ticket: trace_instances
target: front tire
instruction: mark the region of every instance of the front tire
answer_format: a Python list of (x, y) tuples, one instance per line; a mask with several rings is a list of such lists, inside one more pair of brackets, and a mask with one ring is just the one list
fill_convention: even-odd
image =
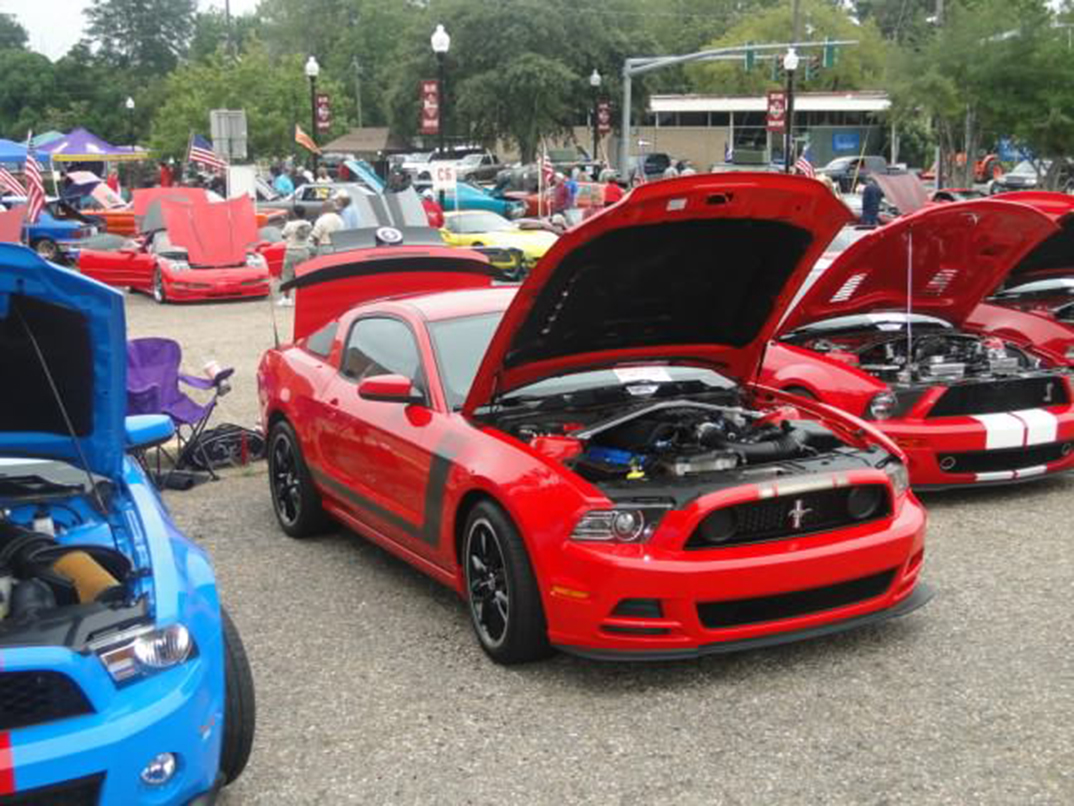
[(275, 424), (270, 431), (268, 443), (268, 473), (273, 506), (279, 525), (286, 534), (294, 538), (305, 538), (322, 532), (328, 526), (328, 518), (323, 509), (320, 496), (315, 487), (310, 473), (302, 455), (298, 439), (292, 427), (284, 420)]
[(153, 279), (152, 294), (155, 301), (159, 304), (166, 304), (168, 300), (161, 273), (158, 267), (154, 273)]
[(548, 656), (551, 650), (547, 634), (547, 626), (537, 582), (522, 538), (503, 510), (486, 500), (474, 507), (466, 521), (463, 554), (467, 602), (473, 628), (483, 650), (496, 664), (511, 665), (533, 661)]
[(256, 703), (253, 676), (240, 636), (227, 611), (221, 608), (221, 617), (223, 634), (225, 679), (225, 707), (220, 769), (225, 785), (233, 782), (239, 777), (247, 764), (252, 748), (256, 724)]

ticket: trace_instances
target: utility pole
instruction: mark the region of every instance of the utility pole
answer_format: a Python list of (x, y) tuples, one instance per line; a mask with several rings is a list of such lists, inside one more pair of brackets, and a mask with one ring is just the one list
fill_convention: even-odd
[(361, 86), (361, 68), (357, 55), (352, 60), (352, 65), (355, 75), (355, 90), (357, 118), (357, 128), (363, 128), (362, 111)]
[(233, 43), (230, 7), (230, 0), (224, 0), (225, 29), (226, 35), (226, 52), (233, 58), (235, 57), (234, 42)]
[[(795, 68), (797, 59), (785, 59), (785, 64), (787, 79), (787, 98), (784, 157), (785, 163), (785, 173), (790, 174), (795, 161), (794, 156), (794, 114)], [(798, 41), (800, 22), (800, 0), (793, 0), (792, 9), (792, 41)], [(789, 49), (788, 55), (793, 54), (794, 49)]]
[[(942, 128), (934, 117), (934, 127), (937, 137), (937, 143), (935, 151), (935, 160), (936, 164), (935, 179), (935, 186), (937, 190), (942, 189), (944, 185), (942, 138)], [(944, 0), (936, 0), (936, 26), (938, 31), (942, 26), (944, 11)]]

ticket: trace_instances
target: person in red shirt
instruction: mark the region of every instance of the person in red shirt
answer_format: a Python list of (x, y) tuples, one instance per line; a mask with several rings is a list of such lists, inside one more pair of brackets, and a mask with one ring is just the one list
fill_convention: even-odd
[(610, 169), (608, 169), (601, 173), (600, 181), (604, 183), (603, 196), (603, 206), (609, 206), (619, 201), (625, 195), (623, 190), (619, 184), (615, 181), (615, 172)]
[(108, 175), (106, 181), (106, 186), (116, 193), (119, 193), (119, 179), (118, 174), (115, 170), (111, 170)]
[(159, 164), (159, 179), (158, 183), (160, 187), (172, 187), (174, 183), (172, 171), (167, 162), (161, 161)]

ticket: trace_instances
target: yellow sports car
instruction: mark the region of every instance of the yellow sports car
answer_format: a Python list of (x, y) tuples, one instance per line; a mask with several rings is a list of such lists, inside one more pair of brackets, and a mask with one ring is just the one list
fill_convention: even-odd
[(525, 269), (529, 270), (557, 239), (558, 235), (543, 229), (524, 229), (495, 213), (484, 211), (444, 212), (445, 222), (440, 234), (448, 245), (472, 247), (491, 247), (508, 250), (516, 250), (522, 253)]

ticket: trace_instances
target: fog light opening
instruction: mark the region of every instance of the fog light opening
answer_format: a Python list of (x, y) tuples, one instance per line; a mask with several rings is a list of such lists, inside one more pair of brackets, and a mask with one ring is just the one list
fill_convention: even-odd
[(951, 456), (946, 456), (940, 459), (939, 464), (941, 470), (948, 471), (953, 470), (956, 464), (955, 458)]
[(146, 785), (157, 787), (165, 785), (173, 778), (178, 766), (176, 755), (170, 752), (165, 752), (157, 755), (144, 767), (140, 774), (141, 779)]
[(1061, 447), (1061, 454), (1064, 456), (1069, 456), (1072, 451), (1074, 451), (1074, 443), (1066, 442)]

